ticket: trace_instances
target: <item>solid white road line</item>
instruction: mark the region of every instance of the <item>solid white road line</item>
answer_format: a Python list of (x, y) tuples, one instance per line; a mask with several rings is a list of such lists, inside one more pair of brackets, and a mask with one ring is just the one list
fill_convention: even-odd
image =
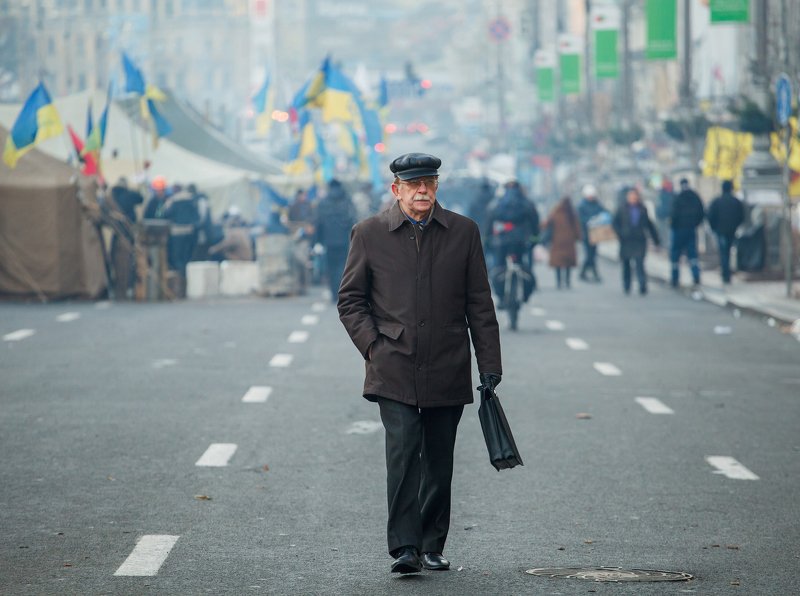
[(76, 312), (67, 312), (57, 316), (56, 320), (59, 322), (71, 322), (76, 320), (80, 318), (80, 313)]
[(326, 304), (323, 302), (317, 302), (312, 304), (311, 309), (314, 312), (321, 312), (325, 310), (326, 310)]
[(303, 343), (307, 341), (309, 337), (309, 333), (306, 331), (293, 331), (288, 338), (288, 343)]
[(562, 322), (555, 320), (546, 320), (545, 323), (546, 328), (553, 331), (559, 331), (564, 330), (565, 326)]
[(546, 310), (542, 308), (538, 307), (533, 307), (529, 310), (533, 316), (545, 316), (546, 314)]
[(622, 374), (621, 370), (614, 365), (610, 363), (602, 362), (595, 362), (593, 365), (595, 369), (601, 374), (608, 376), (619, 376)]
[(111, 308), (111, 301), (109, 300), (102, 300), (99, 302), (95, 303), (94, 307), (103, 310), (107, 308)]
[(651, 414), (674, 414), (674, 411), (658, 399), (651, 397), (636, 397), (635, 401)]
[(205, 467), (222, 467), (227, 466), (230, 459), (234, 454), (237, 449), (237, 445), (228, 443), (215, 443), (210, 445), (203, 455), (197, 461), (195, 465)]
[(241, 401), (247, 403), (262, 403), (266, 402), (272, 391), (272, 388), (268, 386), (251, 386)]
[(168, 535), (144, 535), (139, 538), (134, 549), (113, 575), (118, 576), (152, 576), (156, 575), (180, 536)]
[(289, 367), (293, 359), (293, 355), (289, 354), (280, 353), (274, 355), (270, 361), (268, 366), (275, 367)]
[(731, 479), (752, 480), (757, 480), (760, 478), (732, 457), (726, 456), (706, 456), (706, 460), (709, 464), (718, 469), (714, 473), (723, 475)]
[(27, 338), (35, 334), (35, 330), (31, 329), (21, 329), (4, 335), (3, 338), (4, 341), (19, 341)]
[(579, 338), (567, 338), (566, 341), (567, 346), (572, 349), (577, 351), (586, 350), (590, 349), (588, 343), (583, 340)]
[(304, 315), (301, 319), (301, 323), (304, 325), (314, 325), (318, 323), (319, 319), (320, 318), (316, 315)]

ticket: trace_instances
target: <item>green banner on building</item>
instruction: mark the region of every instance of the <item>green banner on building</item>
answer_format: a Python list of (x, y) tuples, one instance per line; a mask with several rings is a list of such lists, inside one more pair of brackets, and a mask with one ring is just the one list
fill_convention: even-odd
[(645, 55), (648, 60), (669, 60), (677, 58), (676, 14), (677, 10), (677, 0), (646, 0), (647, 40)]
[(555, 58), (552, 52), (540, 50), (536, 52), (534, 59), (535, 71), (535, 77), (537, 92), (537, 97), (540, 102), (554, 102), (555, 98), (555, 90), (554, 86), (555, 72)]
[(709, 4), (710, 12), (710, 19), (711, 23), (728, 23), (732, 22), (749, 23), (749, 12), (750, 0), (710, 0)]
[(597, 79), (610, 78), (617, 78), (619, 74), (618, 51), (617, 47), (618, 43), (618, 30), (599, 30), (595, 32), (595, 75)]
[(558, 42), (559, 62), (560, 88), (560, 94), (564, 96), (578, 94), (581, 92), (581, 56), (582, 50), (580, 37), (564, 34), (559, 36)]
[(554, 68), (536, 68), (536, 78), (537, 94), (539, 102), (553, 102), (555, 98), (554, 87)]
[(620, 22), (619, 9), (612, 5), (602, 5), (593, 9), (591, 20), (594, 33), (594, 74), (597, 79), (617, 78), (619, 74), (618, 42)]

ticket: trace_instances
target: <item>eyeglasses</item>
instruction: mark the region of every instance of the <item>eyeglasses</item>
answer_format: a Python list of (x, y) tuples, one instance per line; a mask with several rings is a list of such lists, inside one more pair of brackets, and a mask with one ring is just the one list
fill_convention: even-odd
[(429, 176), (430, 177), (423, 177), (410, 180), (406, 181), (400, 181), (401, 184), (405, 184), (415, 191), (417, 189), (424, 183), (427, 189), (434, 189), (438, 188), (438, 178)]

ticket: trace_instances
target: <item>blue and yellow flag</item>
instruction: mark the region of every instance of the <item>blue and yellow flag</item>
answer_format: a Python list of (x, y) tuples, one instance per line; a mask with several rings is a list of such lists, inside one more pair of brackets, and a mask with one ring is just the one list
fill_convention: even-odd
[(3, 160), (9, 167), (14, 168), (19, 158), (45, 139), (63, 134), (63, 126), (57, 111), (43, 83), (40, 82), (28, 98), (25, 103), (13, 126), (7, 139), (3, 155)]
[(331, 63), (330, 57), (326, 57), (318, 70), (310, 80), (297, 92), (290, 106), (296, 109), (313, 107), (322, 109), (323, 122), (339, 121), (350, 122), (357, 120), (362, 107), (360, 93), (356, 85)]
[(145, 111), (145, 118), (150, 121), (151, 127), (151, 132), (153, 136), (153, 145), (157, 146), (159, 139), (171, 133), (173, 129), (169, 122), (158, 112), (154, 100), (149, 98), (143, 98), (143, 108)]
[(257, 131), (259, 135), (264, 136), (268, 133), (272, 123), (272, 116), (274, 100), (274, 94), (271, 83), (271, 78), (268, 73), (262, 86), (253, 97), (253, 101), (256, 115), (256, 119)]
[(141, 71), (128, 56), (125, 52), (122, 52), (122, 56), (123, 66), (126, 78), (125, 91), (130, 92), (137, 93), (141, 95), (145, 95), (146, 89), (143, 75)]

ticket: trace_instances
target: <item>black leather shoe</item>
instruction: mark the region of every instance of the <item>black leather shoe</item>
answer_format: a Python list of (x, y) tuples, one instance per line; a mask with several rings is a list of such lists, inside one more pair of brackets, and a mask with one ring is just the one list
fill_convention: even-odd
[(423, 567), (428, 570), (434, 570), (439, 571), (448, 570), (450, 567), (450, 562), (439, 553), (426, 552), (422, 555), (421, 559)]
[(399, 552), (397, 557), (391, 566), (391, 572), (394, 573), (407, 574), (420, 572), (422, 568), (422, 564), (418, 555), (416, 548), (412, 547), (403, 547)]

